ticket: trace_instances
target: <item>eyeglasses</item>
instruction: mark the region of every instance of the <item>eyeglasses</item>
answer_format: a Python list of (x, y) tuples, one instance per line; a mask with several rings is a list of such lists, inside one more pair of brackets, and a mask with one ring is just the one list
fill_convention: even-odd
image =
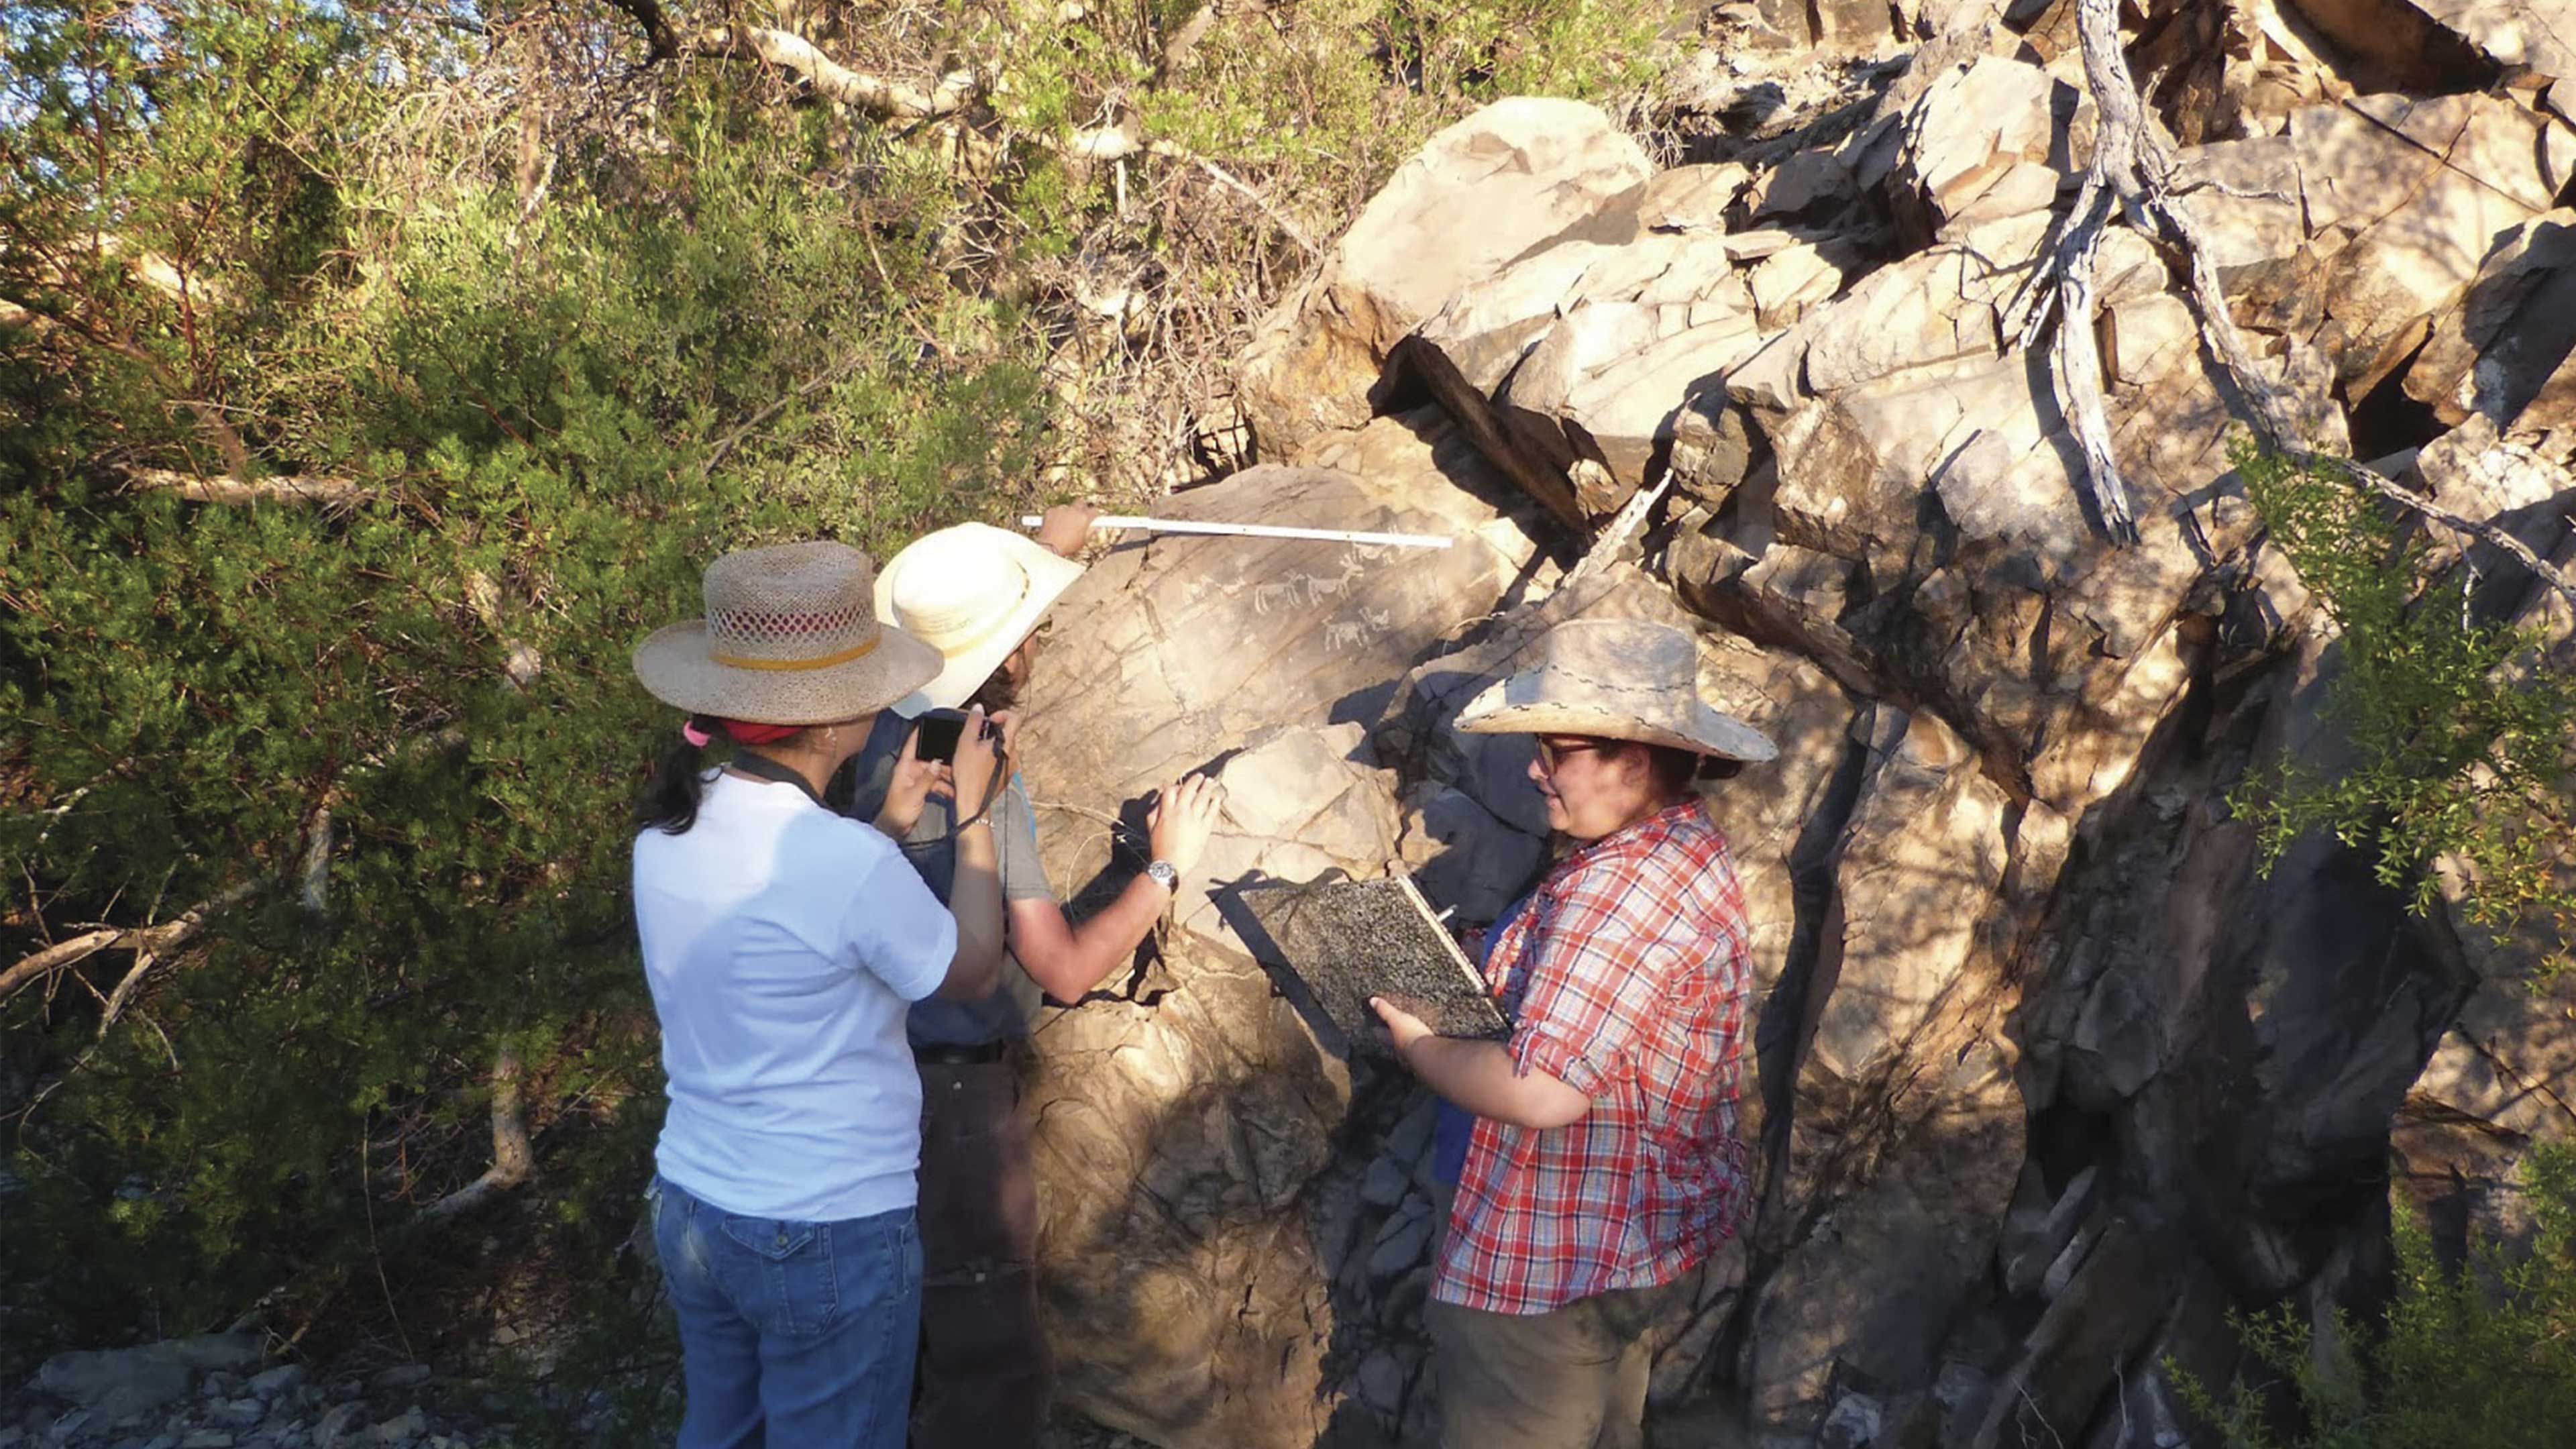
[(1569, 743), (1556, 743), (1543, 736), (1534, 737), (1541, 768), (1551, 775), (1558, 769), (1564, 758), (1576, 754), (1603, 750), (1612, 747), (1613, 741), (1595, 738), (1581, 738)]

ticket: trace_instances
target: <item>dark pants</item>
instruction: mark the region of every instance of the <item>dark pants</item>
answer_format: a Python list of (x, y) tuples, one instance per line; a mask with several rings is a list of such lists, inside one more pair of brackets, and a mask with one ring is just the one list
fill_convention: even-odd
[(1654, 1351), (1653, 1330), (1661, 1323), (1688, 1313), (1702, 1278), (1696, 1269), (1653, 1289), (1615, 1290), (1534, 1315), (1500, 1314), (1434, 1302), (1425, 1310), (1441, 1387), (1443, 1449), (1636, 1449), (1643, 1444), (1642, 1423)]
[(990, 1063), (920, 1065), (924, 1096), (919, 1219), (924, 1258), (918, 1398), (913, 1442), (917, 1449), (1024, 1449), (1037, 1443), (1047, 1416), (1052, 1366), (1039, 1321), (1034, 1267), (1037, 1223), (1034, 1172), (1028, 1124), (1019, 1107), (1018, 1068), (1008, 1060)]

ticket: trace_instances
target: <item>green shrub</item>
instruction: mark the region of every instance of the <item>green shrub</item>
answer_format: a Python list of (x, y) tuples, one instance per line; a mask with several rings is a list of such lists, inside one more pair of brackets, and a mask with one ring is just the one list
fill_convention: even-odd
[(2223, 1399), (2178, 1370), (2177, 1384), (2192, 1410), (2218, 1429), (2229, 1449), (2559, 1449), (2576, 1440), (2576, 1145), (2537, 1144), (2524, 1161), (2524, 1188), (2537, 1225), (2527, 1254), (2495, 1244), (2474, 1245), (2474, 1262), (2461, 1272), (2444, 1268), (2424, 1227), (2401, 1203), (2396, 1208), (2397, 1289), (2380, 1330), (2368, 1336), (2340, 1314), (2331, 1321), (2324, 1344), (2288, 1306), (2237, 1323), (2255, 1360), (2287, 1386), (2303, 1427), (2283, 1439), (2267, 1423), (2258, 1386), (2240, 1380)]
[[(0, 411), (8, 438), (0, 506), (0, 862), (12, 883), (0, 967), (93, 923), (143, 928), (214, 901), (203, 931), (155, 962), (111, 1023), (104, 1004), (142, 958), (116, 949), (32, 982), (5, 1004), (8, 1060), (39, 1083), (27, 1101), (0, 1103), (24, 1199), (10, 1206), (0, 1292), (49, 1335), (86, 1340), (217, 1327), (281, 1286), (306, 1295), (397, 1244), (408, 1218), (487, 1167), (493, 1064), (516, 1051), (554, 1232), (633, 1194), (658, 1099), (653, 1040), (624, 898), (629, 801), (669, 719), (631, 683), (626, 652), (649, 628), (695, 611), (698, 567), (725, 546), (821, 533), (885, 550), (930, 524), (1026, 506), (1048, 410), (1030, 337), (1007, 309), (950, 293), (930, 257), (942, 195), (882, 175), (864, 196), (806, 121), (702, 73), (657, 91), (651, 129), (567, 158), (532, 195), (469, 84), (388, 92), (387, 68), (457, 72), (471, 57), (283, 0), (176, 10), (168, 31), (120, 30), (75, 7), (28, 9), (0, 91), (40, 102), (7, 125), (11, 248), (0, 260)], [(354, 504), (186, 502), (136, 469), (222, 479), (331, 475), (372, 491)], [(166, 262), (179, 287), (135, 286), (126, 257)]]
[(2530, 928), (2544, 941), (2544, 968), (2561, 968), (2576, 937), (2576, 796), (2570, 793), (2571, 750), (2576, 750), (2576, 676), (2546, 659), (2548, 642), (2534, 631), (2473, 618), (2464, 576), (2432, 570), (2425, 538), (2402, 530), (2388, 506), (2339, 475), (2240, 444), (2232, 457), (2271, 536), (2340, 633), (2341, 668), (2322, 709), (2347, 742), (2350, 760), (2332, 771), (2294, 757), (2248, 782), (2232, 802), (2255, 823), (2267, 866), (2305, 832), (2322, 828), (2369, 856), (2382, 883), (2409, 895), (2419, 913), (2437, 905), (2444, 891), (2436, 863), (2451, 865), (2464, 885), (2460, 905), (2471, 922), (2490, 929)]

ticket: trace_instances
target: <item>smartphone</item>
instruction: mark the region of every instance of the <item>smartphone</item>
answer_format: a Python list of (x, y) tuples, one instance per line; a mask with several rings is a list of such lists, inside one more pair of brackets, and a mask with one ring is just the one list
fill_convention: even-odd
[(918, 735), (915, 751), (917, 759), (932, 762), (943, 762), (953, 760), (966, 718), (964, 712), (952, 709), (934, 709), (924, 713), (918, 720)]

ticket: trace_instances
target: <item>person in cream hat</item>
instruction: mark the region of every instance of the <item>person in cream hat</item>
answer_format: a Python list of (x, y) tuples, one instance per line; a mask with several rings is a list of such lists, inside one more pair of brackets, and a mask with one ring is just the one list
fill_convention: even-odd
[[(918, 691), (930, 707), (960, 708), (1007, 662), (1014, 663), (1053, 603), (1084, 571), (1081, 565), (1030, 538), (982, 523), (964, 523), (927, 534), (895, 555), (875, 584), (876, 613), (941, 654), (941, 670)], [(1025, 665), (1016, 669), (1017, 679), (1025, 679)]]
[[(924, 1087), (921, 1166), (925, 1279), (915, 1449), (1021, 1449), (1038, 1443), (1046, 1420), (1050, 1372), (1034, 1277), (1036, 1198), (1029, 1123), (1018, 1107), (1018, 1078), (1031, 1016), (1043, 997), (1075, 1002), (1131, 959), (1207, 843), (1219, 806), (1215, 781), (1194, 775), (1166, 786), (1149, 817), (1151, 861), (1111, 902), (1076, 926), (1069, 923), (1040, 865), (1033, 811), (1015, 774), (984, 805), (970, 790), (925, 812), (905, 848), (933, 891), (948, 894), (953, 866), (948, 840), (956, 812), (990, 818), (999, 841), (1009, 958), (1001, 990), (986, 1002), (925, 1002), (912, 1009), (908, 1033)], [(875, 592), (881, 617), (939, 649), (943, 664), (913, 702), (943, 708), (972, 703), (992, 712), (1008, 754), (1017, 737), (1017, 698), (1036, 665), (1043, 617), (1084, 571), (1071, 557), (1087, 535), (1092, 509), (1050, 510), (1036, 541), (980, 524), (961, 524), (923, 536), (890, 560)], [(848, 808), (862, 816), (876, 816), (916, 737), (888, 714), (855, 763)]]
[[(644, 966), (661, 1031), (668, 1101), (650, 1197), (653, 1232), (683, 1346), (683, 1449), (750, 1443), (902, 1446), (921, 1303), (916, 1174), (920, 1083), (902, 1039), (907, 1006), (928, 997), (972, 998), (990, 992), (1003, 961), (996, 851), (989, 826), (961, 832), (949, 905), (925, 887), (885, 832), (909, 828), (932, 773), (910, 760), (879, 829), (825, 809), (820, 791), (890, 703), (932, 679), (942, 665), (937, 652), (876, 619), (867, 554), (817, 540), (727, 553), (704, 571), (702, 617), (659, 629), (633, 651), (643, 687), (686, 716), (646, 803), (633, 849), (633, 898)], [(950, 766), (956, 790), (979, 793), (1000, 766), (990, 742), (977, 737)], [(706, 755), (720, 734), (733, 748), (720, 765)]]
[(1439, 1365), (1446, 1449), (1581, 1449), (1640, 1446), (1651, 1329), (1693, 1306), (1703, 1263), (1740, 1227), (1753, 1195), (1736, 1123), (1750, 967), (1750, 931), (1728, 847), (1692, 782), (1775, 757), (1772, 741), (1699, 697), (1696, 641), (1680, 628), (1632, 619), (1560, 622), (1541, 639), (1534, 664), (1482, 690), (1458, 716), (1460, 732), (1531, 736), (1530, 778), (1568, 852), (1486, 935), (1484, 973), (1515, 1024), (1508, 1043), (1439, 1037), (1389, 1002), (1375, 1003), (1403, 1059), (1444, 1101), (1442, 1167), (1459, 1164), (1426, 1316)]

